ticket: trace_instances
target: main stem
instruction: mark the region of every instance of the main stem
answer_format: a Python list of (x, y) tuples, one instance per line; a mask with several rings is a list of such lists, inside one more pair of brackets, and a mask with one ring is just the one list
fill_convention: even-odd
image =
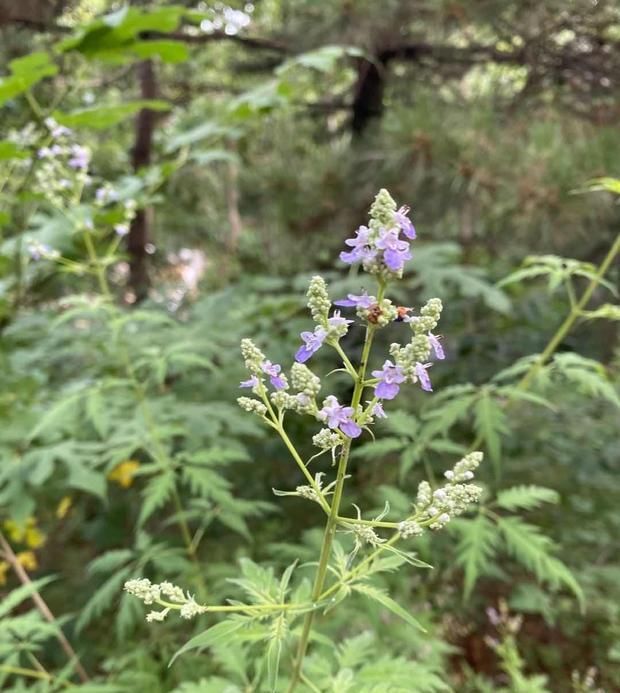
[[(351, 439), (347, 438), (346, 442), (343, 446), (339, 459), (336, 483), (330, 511), (324, 531), (322, 546), (312, 592), (312, 602), (319, 601), (325, 583), (332, 546), (338, 523), (338, 518), (351, 446)], [(291, 679), (287, 693), (292, 693), (300, 681), (303, 662), (307, 649), (315, 612), (311, 611), (305, 616)], [(370, 351), (376, 327), (368, 324), (361, 359), (351, 403), (352, 409), (356, 412), (361, 400)], [(377, 299), (379, 303), (383, 298), (385, 286), (380, 284)]]

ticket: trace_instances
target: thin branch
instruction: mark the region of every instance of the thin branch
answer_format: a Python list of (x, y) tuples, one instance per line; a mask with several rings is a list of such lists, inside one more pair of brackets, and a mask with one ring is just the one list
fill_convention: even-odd
[[(69, 660), (73, 662), (77, 673), (82, 682), (86, 683), (90, 680), (88, 675), (82, 665), (77, 654), (57, 623), (56, 619), (46, 603), (38, 591), (33, 590), (30, 596), (39, 611), (46, 620), (50, 623), (57, 626), (57, 630), (56, 637)], [(12, 548), (2, 533), (0, 531), (0, 547), (6, 560), (10, 564), (22, 585), (32, 586), (32, 581), (24, 568), (19, 562)]]

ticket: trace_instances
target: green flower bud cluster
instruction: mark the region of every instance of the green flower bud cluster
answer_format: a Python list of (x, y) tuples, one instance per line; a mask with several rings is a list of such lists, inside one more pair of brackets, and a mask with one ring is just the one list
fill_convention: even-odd
[(342, 438), (340, 434), (328, 428), (323, 428), (316, 434), (312, 438), (313, 445), (323, 450), (327, 450), (332, 449), (342, 443)]
[(441, 299), (437, 298), (430, 298), (427, 302), (420, 310), (420, 316), (409, 322), (415, 335), (426, 334), (433, 331), (439, 322), (443, 307)]
[(474, 475), (473, 470), (478, 467), (482, 459), (482, 452), (473, 452), (463, 458), (455, 465), (454, 469), (444, 473), (449, 482), (433, 492), (427, 481), (421, 482), (418, 488), (416, 507), (417, 512), (422, 515), (417, 522), (427, 523), (430, 529), (437, 530), (445, 526), (452, 518), (465, 512), (471, 504), (479, 501), (482, 494), (482, 489), (474, 484), (462, 483), (471, 479)]
[(385, 542), (385, 539), (377, 535), (373, 528), (367, 525), (355, 524), (350, 528), (355, 538), (356, 547), (360, 547), (365, 544), (369, 544), (373, 546), (376, 546)]
[[(430, 357), (432, 348), (431, 339), (429, 335), (437, 325), (441, 316), (442, 306), (441, 300), (437, 298), (432, 298), (420, 309), (420, 316), (410, 318), (410, 323), (413, 335), (409, 343), (404, 346), (396, 343), (391, 344), (389, 351), (395, 363), (403, 369), (405, 376), (413, 382), (417, 381), (416, 370), (416, 365), (425, 363)], [(432, 338), (437, 341), (437, 337)]]
[(266, 358), (262, 351), (257, 347), (251, 339), (245, 338), (241, 340), (240, 348), (246, 367), (250, 373), (257, 375), (262, 374), (261, 364), (265, 362)]
[(255, 399), (243, 396), (236, 399), (240, 407), (245, 411), (250, 413), (254, 413), (260, 416), (265, 416), (267, 412), (267, 407), (261, 402)]
[(397, 209), (397, 204), (387, 190), (382, 187), (375, 198), (370, 209), (370, 217), (369, 228), (374, 231), (378, 232), (382, 228), (389, 228), (393, 226), (394, 222), (394, 214)]
[(297, 390), (311, 397), (316, 397), (321, 389), (321, 383), (320, 378), (313, 373), (305, 364), (296, 362), (292, 365), (290, 374), (292, 387)]
[(406, 520), (399, 523), (398, 530), (402, 538), (405, 538), (421, 536), (424, 532), (424, 529), (415, 521), (410, 520)]
[(327, 324), (328, 317), (331, 304), (328, 293), (327, 285), (323, 277), (316, 275), (311, 278), (307, 292), (307, 304), (312, 316), (313, 320), (317, 323), (324, 326)]

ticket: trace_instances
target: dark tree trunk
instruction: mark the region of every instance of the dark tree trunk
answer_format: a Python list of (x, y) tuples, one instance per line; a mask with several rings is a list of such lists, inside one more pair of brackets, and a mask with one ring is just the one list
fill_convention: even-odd
[[(130, 274), (129, 283), (134, 293), (137, 303), (147, 297), (150, 280), (148, 266), (148, 254), (146, 248), (151, 239), (151, 209), (139, 209), (131, 224), (127, 240), (127, 248), (130, 260)], [(156, 112), (149, 109), (142, 109), (137, 115), (135, 127), (135, 142), (132, 154), (132, 165), (135, 172), (151, 163), (153, 139), (156, 117)], [(137, 65), (138, 76), (140, 87), (141, 99), (154, 99), (157, 95), (157, 83), (154, 65), (152, 60), (145, 60)]]
[(383, 100), (385, 83), (384, 76), (384, 66), (361, 58), (358, 63), (358, 76), (354, 100), (352, 106), (352, 117), (351, 126), (354, 136), (361, 136), (374, 119), (380, 118), (383, 113), (384, 107)]

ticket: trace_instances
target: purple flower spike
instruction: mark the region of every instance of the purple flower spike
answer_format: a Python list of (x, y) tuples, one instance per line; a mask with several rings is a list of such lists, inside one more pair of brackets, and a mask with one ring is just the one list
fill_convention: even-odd
[(375, 393), (378, 398), (390, 400), (394, 399), (399, 392), (400, 386), (406, 379), (401, 366), (394, 365), (390, 360), (386, 360), (381, 370), (372, 371), (373, 376), (381, 380), (375, 387)]
[(377, 302), (376, 301), (375, 297), (368, 296), (366, 292), (360, 295), (348, 294), (347, 299), (343, 299), (339, 301), (335, 301), (334, 305), (345, 307), (353, 307), (365, 309), (368, 309)]
[(423, 390), (430, 392), (432, 391), (432, 385), (428, 374), (426, 369), (432, 364), (422, 364), (418, 362), (415, 367), (415, 373), (418, 379)]
[(358, 437), (362, 431), (361, 427), (355, 423), (352, 419), (354, 412), (353, 407), (346, 407), (340, 404), (335, 396), (331, 395), (325, 399), (324, 404), (319, 413), (319, 418), (327, 423), (330, 428), (340, 430), (349, 437), (354, 438)]
[(259, 380), (257, 376), (252, 374), (251, 378), (245, 381), (241, 381), (240, 383), (240, 387), (243, 388), (253, 388), (258, 386), (259, 384)]
[(321, 347), (327, 335), (327, 331), (323, 328), (319, 326), (312, 332), (305, 331), (301, 333), (301, 337), (304, 343), (296, 352), (295, 359), (297, 362), (304, 363)]
[(405, 236), (410, 239), (416, 239), (416, 232), (412, 222), (408, 217), (409, 211), (409, 207), (403, 205), (394, 215), (395, 220)]
[(440, 342), (439, 338), (431, 333), (428, 333), (429, 342), (437, 359), (441, 360), (445, 359), (445, 354), (442, 346)]
[(409, 250), (409, 243), (398, 238), (399, 233), (397, 228), (388, 230), (383, 230), (376, 243), (377, 248), (384, 250), (383, 257), (386, 266), (393, 271), (399, 271), (403, 269), (405, 262), (411, 258), (411, 254)]
[(261, 363), (261, 368), (263, 372), (270, 376), (270, 381), (273, 387), (279, 390), (286, 389), (286, 381), (280, 376), (281, 366), (278, 364), (273, 364), (268, 360)]

